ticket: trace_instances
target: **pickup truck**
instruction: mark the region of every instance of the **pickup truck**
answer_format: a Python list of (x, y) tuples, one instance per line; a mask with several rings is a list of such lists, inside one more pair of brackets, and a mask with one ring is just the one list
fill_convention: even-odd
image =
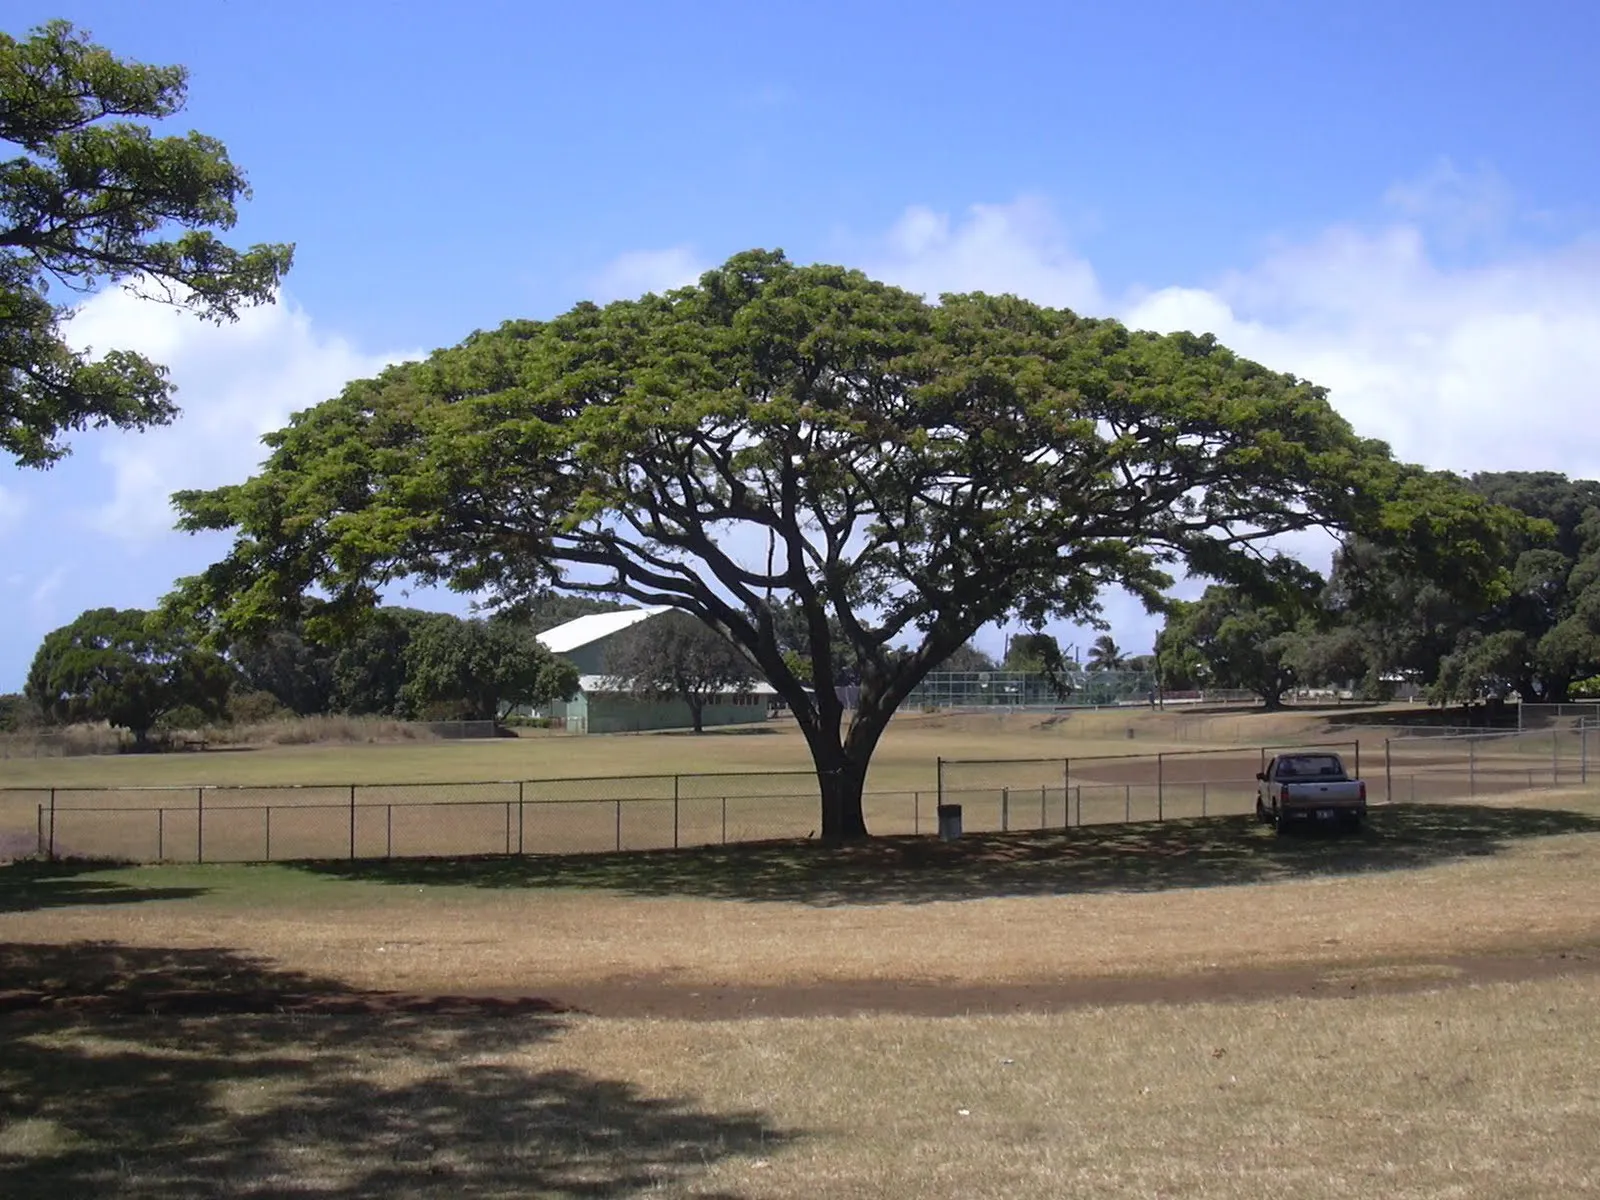
[(1258, 820), (1274, 826), (1279, 836), (1287, 833), (1292, 823), (1336, 824), (1347, 830), (1359, 830), (1367, 812), (1366, 783), (1349, 776), (1342, 760), (1337, 754), (1320, 752), (1298, 752), (1277, 756), (1268, 762), (1265, 770), (1257, 774), (1258, 786), (1256, 814)]

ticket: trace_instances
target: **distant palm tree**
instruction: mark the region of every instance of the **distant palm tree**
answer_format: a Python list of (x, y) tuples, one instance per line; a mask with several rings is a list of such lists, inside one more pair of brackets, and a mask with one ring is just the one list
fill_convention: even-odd
[(1127, 657), (1120, 649), (1111, 635), (1103, 634), (1096, 638), (1089, 651), (1087, 665), (1090, 670), (1099, 671), (1120, 670), (1126, 667)]

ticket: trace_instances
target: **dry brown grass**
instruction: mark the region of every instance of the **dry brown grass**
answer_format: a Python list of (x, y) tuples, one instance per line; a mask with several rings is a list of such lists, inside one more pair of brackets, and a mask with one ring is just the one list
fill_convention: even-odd
[[(58, 729), (39, 729), (0, 734), (0, 759), (13, 763), (7, 770), (7, 775), (22, 770), (21, 761), (34, 759), (56, 760), (80, 756), (107, 756), (117, 754), (127, 739), (121, 731), (102, 725), (76, 725)], [(52, 761), (51, 768), (56, 770), (60, 765)]]
[[(356, 986), (423, 991), (541, 991), (557, 984), (623, 977), (732, 984), (875, 980), (976, 983), (1087, 976), (1171, 974), (1293, 965), (1329, 968), (1410, 962), (1434, 956), (1600, 946), (1600, 836), (1578, 833), (1523, 841), (1483, 856), (1426, 867), (1296, 878), (1292, 873), (1267, 883), (1144, 891), (1071, 890), (1071, 861), (1061, 860), (1062, 893), (913, 904), (815, 906), (800, 901), (759, 903), (581, 890), (415, 886), (337, 881), (284, 868), (164, 868), (131, 873), (131, 885), (195, 886), (208, 892), (197, 899), (134, 906), (71, 906), (0, 915), (0, 940), (65, 942), (103, 939), (135, 945), (191, 947), (226, 945)], [(1567, 793), (1561, 803), (1593, 812), (1600, 808), (1600, 793)], [(1548, 793), (1530, 802), (1551, 805)]]
[(413, 742), (430, 743), (438, 741), (438, 735), (424, 725), (387, 718), (343, 715), (318, 715), (301, 717), (286, 717), (266, 721), (211, 727), (199, 732), (208, 742), (221, 746), (312, 746), (382, 745)]
[[(951, 984), (1126, 976), (1171, 983), (1219, 971), (1303, 967), (1330, 983), (1406, 982), (1417, 991), (1339, 999), (1103, 1006), (1048, 1014), (931, 1019), (892, 1015), (731, 1022), (391, 1013), (349, 1017), (107, 1017), (44, 1012), (9, 1016), (0, 1068), (0, 1193), (9, 1196), (267, 1194), (494, 1197), (665, 1194), (759, 1198), (919, 1196), (967, 1200), (1020, 1196), (1353, 1197), (1562, 1197), (1600, 1194), (1599, 975), (1463, 986), (1450, 959), (1600, 948), (1600, 834), (1576, 833), (1526, 839), (1460, 862), (1234, 886), (828, 907), (593, 892), (356, 883), (284, 868), (164, 868), (82, 878), (34, 911), (0, 912), (0, 941), (72, 968), (76, 941), (110, 941), (153, 963), (203, 962), (246, 987), (315, 977), (331, 987), (559, 995), (563, 984), (795, 985), (866, 980)], [(1600, 809), (1592, 790), (1513, 797), (1508, 807)]]
[[(5, 781), (18, 786), (117, 787), (213, 784), (261, 785), (415, 781), (424, 782), (607, 776), (649, 773), (802, 770), (812, 765), (805, 743), (792, 721), (776, 720), (762, 725), (715, 730), (698, 737), (683, 732), (588, 736), (546, 735), (476, 741), (437, 741), (417, 744), (280, 746), (218, 753), (127, 756), (8, 762)], [(1062, 718), (1038, 714), (899, 714), (875, 754), (869, 787), (886, 791), (933, 787), (935, 758), (1058, 757), (1068, 755), (1147, 753), (1236, 743), (1231, 736), (1209, 744), (1174, 738), (1181, 717), (1136, 710), (1071, 713)], [(1316, 728), (1317, 714), (1261, 714), (1232, 718), (1245, 746), (1292, 737)]]
[(1599, 984), (1592, 978), (1443, 990), (1383, 999), (1100, 1008), (1053, 1015), (926, 1020), (892, 1016), (738, 1022), (217, 1018), (19, 1026), (0, 1071), (27, 1115), (0, 1128), (0, 1183), (9, 1195), (139, 1197), (224, 1193), (482, 1197), (665, 1194), (760, 1198), (924, 1196), (939, 1200), (1073, 1196), (1298, 1197), (1575, 1197), (1600, 1193), (1600, 1098), (1592, 1068), (1600, 1059)]

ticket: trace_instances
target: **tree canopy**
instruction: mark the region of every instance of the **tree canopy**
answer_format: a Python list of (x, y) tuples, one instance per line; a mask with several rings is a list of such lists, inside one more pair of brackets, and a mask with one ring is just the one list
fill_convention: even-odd
[(241, 306), (270, 301), (293, 256), (288, 245), (257, 245), (241, 252), (215, 235), (235, 225), (238, 201), (250, 194), (244, 177), (220, 142), (197, 132), (157, 139), (146, 122), (175, 116), (185, 105), (187, 72), (181, 66), (153, 66), (117, 58), (64, 21), (52, 21), (21, 40), (0, 33), (0, 137), (16, 154), (0, 164), (0, 449), (26, 465), (47, 465), (67, 453), (62, 434), (90, 426), (140, 428), (169, 421), (176, 411), (165, 369), (133, 352), (112, 349), (99, 356), (69, 348), (62, 334), (72, 306), (53, 298), (56, 287), (76, 295), (122, 280), (140, 294), (219, 320), (233, 319)]
[(1104, 671), (1124, 669), (1128, 663), (1127, 657), (1110, 634), (1101, 634), (1096, 637), (1090, 649), (1087, 661), (1089, 670)]
[(151, 728), (164, 716), (182, 708), (191, 708), (210, 718), (224, 712), (233, 673), (220, 657), (193, 644), (182, 630), (143, 611), (105, 608), (90, 611), (46, 636), (30, 668), (24, 693), (49, 718), (62, 722), (101, 720), (131, 731), (142, 746)]
[[(185, 529), (236, 531), (230, 554), (184, 587), (175, 603), (233, 635), (294, 613), (335, 621), (372, 604), (382, 585), (410, 576), (511, 603), (547, 587), (675, 606), (705, 621), (749, 655), (793, 711), (819, 772), (825, 838), (864, 836), (860, 793), (871, 754), (895, 710), (922, 678), (985, 625), (1003, 618), (1095, 620), (1101, 589), (1115, 583), (1156, 604), (1175, 564), (1218, 577), (1264, 569), (1261, 546), (1275, 534), (1315, 525), (1371, 532), (1422, 555), (1449, 547), (1466, 571), (1495, 555), (1488, 505), (1444, 493), (1424, 472), (1394, 463), (1383, 444), (1356, 436), (1315, 385), (1239, 358), (1208, 336), (1150, 334), (1006, 296), (946, 295), (936, 304), (837, 266), (794, 266), (779, 253), (751, 251), (672, 294), (577, 308), (548, 322), (516, 321), (349, 387), (266, 438), (272, 452), (261, 474), (242, 484), (176, 496)], [(776, 614), (784, 603), (804, 614), (810, 679), (802, 679), (780, 641)], [(849, 719), (837, 685), (852, 670), (860, 685)]]
[(678, 697), (686, 703), (694, 732), (702, 733), (705, 704), (725, 692), (747, 690), (758, 674), (749, 658), (715, 630), (685, 612), (667, 612), (646, 620), (618, 634), (607, 649), (604, 667), (611, 681), (618, 689), (665, 697)]
[(1211, 687), (1246, 689), (1259, 694), (1269, 708), (1280, 707), (1283, 695), (1298, 679), (1294, 654), (1298, 646), (1296, 630), (1298, 616), (1289, 604), (1264, 602), (1240, 587), (1212, 584), (1196, 602), (1169, 601), (1166, 622), (1158, 642), (1163, 669), (1179, 677), (1198, 678)]
[(540, 705), (555, 699), (570, 699), (578, 688), (577, 668), (548, 652), (528, 627), (507, 620), (461, 619), (445, 614), (435, 614), (415, 624), (404, 653), (406, 680), (402, 693), (413, 714), (471, 720), (498, 720), (520, 705)]

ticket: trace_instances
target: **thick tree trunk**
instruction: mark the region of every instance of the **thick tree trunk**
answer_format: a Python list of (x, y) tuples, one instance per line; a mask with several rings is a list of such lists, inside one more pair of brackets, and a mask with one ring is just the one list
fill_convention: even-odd
[(843, 764), (839, 768), (825, 772), (819, 771), (819, 783), (822, 805), (822, 838), (826, 843), (835, 844), (866, 839), (869, 835), (865, 822), (863, 809), (864, 765)]
[(686, 700), (691, 714), (693, 733), (698, 734), (703, 734), (703, 715), (704, 701), (690, 695)]

